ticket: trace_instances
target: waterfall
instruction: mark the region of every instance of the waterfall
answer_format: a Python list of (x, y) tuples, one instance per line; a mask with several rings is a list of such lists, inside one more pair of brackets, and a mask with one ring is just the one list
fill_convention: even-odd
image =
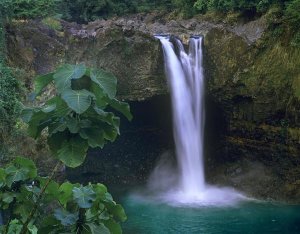
[[(204, 117), (203, 112), (203, 93), (204, 87), (202, 63), (202, 38), (191, 38), (190, 43), (190, 49), (188, 55), (185, 51), (181, 41), (175, 38), (174, 44), (167, 38), (163, 37), (159, 37), (163, 47), (165, 62), (165, 68), (172, 98), (173, 121), (174, 131), (174, 137), (176, 145), (176, 153), (179, 165), (180, 173), (180, 181), (183, 192), (189, 195), (196, 195), (201, 193), (205, 187), (203, 160), (203, 122)], [(177, 48), (178, 54), (175, 53)]]
[(184, 203), (219, 204), (225, 204), (237, 200), (243, 196), (232, 189), (226, 188), (220, 188), (209, 186), (205, 182), (203, 155), (204, 121), (204, 91), (203, 56), (202, 51), (203, 37), (191, 37), (189, 43), (189, 49), (188, 54), (179, 39), (162, 36), (157, 36), (162, 45), (164, 54), (165, 68), (171, 95), (172, 102), (173, 122), (173, 130), (176, 147), (176, 154), (178, 167), (178, 171), (165, 164), (169, 160), (164, 160), (159, 164), (150, 177), (149, 184), (150, 189), (163, 192), (159, 199), (168, 201)]

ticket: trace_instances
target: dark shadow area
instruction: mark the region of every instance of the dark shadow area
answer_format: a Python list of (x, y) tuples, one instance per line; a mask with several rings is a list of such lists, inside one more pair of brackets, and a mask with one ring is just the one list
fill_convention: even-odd
[(224, 150), (224, 146), (222, 144), (223, 138), (226, 131), (226, 122), (223, 111), (220, 105), (213, 100), (213, 98), (206, 94), (205, 101), (205, 118), (204, 141), (204, 156), (205, 166), (206, 172), (213, 170), (214, 165), (222, 162), (226, 158), (222, 159), (222, 155)]
[(67, 169), (67, 176), (71, 181), (92, 182), (99, 182), (107, 184), (135, 184), (144, 183), (147, 179), (149, 174), (152, 170), (157, 159), (161, 154), (170, 149), (174, 148), (172, 132), (172, 123), (170, 99), (167, 94), (162, 96), (157, 96), (145, 101), (130, 102), (131, 111), (134, 117), (131, 123), (124, 118), (121, 118), (121, 126), (120, 130), (121, 134), (114, 143), (109, 143), (102, 149), (91, 149), (88, 154), (86, 162), (77, 169)]

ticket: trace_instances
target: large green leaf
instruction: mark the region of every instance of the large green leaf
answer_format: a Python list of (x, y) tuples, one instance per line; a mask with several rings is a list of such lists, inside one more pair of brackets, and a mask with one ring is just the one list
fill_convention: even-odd
[(28, 174), (29, 178), (35, 178), (37, 175), (37, 169), (33, 161), (29, 159), (22, 157), (16, 157), (14, 161), (13, 160), (14, 165), (18, 166), (19, 168), (23, 168), (28, 170)]
[(35, 225), (31, 224), (28, 225), (28, 230), (30, 234), (37, 234), (38, 233), (38, 229)]
[(52, 113), (48, 115), (50, 116), (53, 117), (63, 117), (67, 115), (71, 112), (71, 110), (68, 106), (64, 100), (57, 96), (56, 96), (47, 101), (47, 105), (50, 106), (55, 105), (56, 107), (54, 112), (50, 112)]
[[(14, 211), (14, 215), (16, 215), (21, 218), (19, 219), (23, 222), (25, 222), (27, 219), (31, 211), (33, 206), (34, 206), (34, 203), (33, 199), (21, 200), (19, 198), (20, 196), (18, 196), (16, 200), (19, 202), (16, 205), (15, 203)], [(25, 197), (25, 198), (29, 197), (30, 199), (31, 195), (30, 194)], [(21, 195), (23, 198), (23, 194)]]
[(105, 144), (104, 133), (101, 129), (97, 128), (93, 127), (95, 128), (82, 128), (79, 133), (82, 138), (88, 140), (88, 143), (90, 147), (94, 148), (99, 147), (103, 148), (104, 144)]
[(124, 222), (127, 218), (127, 217), (124, 210), (122, 206), (118, 204), (115, 205), (111, 204), (107, 204), (108, 211), (114, 216), (114, 218), (120, 221)]
[(76, 113), (81, 114), (87, 110), (90, 107), (92, 98), (94, 95), (90, 92), (86, 90), (66, 90), (62, 93), (62, 97), (63, 99), (71, 109), (75, 111)]
[(117, 99), (113, 99), (111, 100), (107, 100), (110, 105), (111, 106), (116, 110), (122, 113), (128, 120), (132, 120), (133, 117), (130, 111), (130, 107), (127, 103), (119, 101)]
[(13, 220), (11, 220), (8, 226), (9, 226), (8, 231), (7, 229), (7, 234), (17, 234), (21, 233), (22, 228), (23, 226), (21, 222), (19, 220), (15, 219)]
[(84, 186), (86, 187), (80, 186), (82, 187), (77, 187), (73, 188), (73, 197), (76, 202), (80, 208), (91, 208), (92, 206), (92, 202), (96, 200), (96, 194), (92, 187), (90, 186)]
[(10, 166), (9, 166), (5, 169), (6, 177), (6, 182), (9, 187), (15, 182), (22, 181), (29, 179), (35, 178), (37, 175), (37, 171), (36, 167), (32, 161), (28, 159), (20, 157), (17, 157)]
[(68, 226), (76, 224), (77, 221), (79, 217), (78, 212), (74, 213), (71, 213), (64, 209), (56, 209), (54, 213), (55, 218), (60, 221), (63, 226)]
[(58, 132), (63, 132), (65, 131), (67, 127), (67, 123), (65, 119), (63, 118), (59, 118), (61, 119), (57, 119), (57, 121), (53, 121), (49, 124), (48, 128), (49, 132), (50, 135), (54, 134)]
[(114, 126), (108, 125), (102, 125), (102, 127), (104, 134), (104, 138), (112, 142), (115, 140), (118, 135), (118, 128), (117, 130)]
[(111, 234), (122, 234), (122, 230), (120, 224), (113, 220), (114, 219), (111, 219), (107, 220), (103, 220), (104, 225), (109, 229)]
[(88, 148), (88, 144), (87, 141), (83, 140), (79, 135), (74, 135), (74, 136), (66, 141), (64, 141), (59, 150), (58, 150), (56, 155), (66, 166), (74, 168), (80, 165), (84, 162)]
[(64, 142), (68, 140), (69, 135), (70, 134), (66, 131), (62, 132), (58, 132), (49, 136), (47, 140), (47, 142), (51, 151), (52, 151), (54, 155), (57, 155), (59, 150), (61, 149)]
[(94, 81), (103, 91), (103, 92), (107, 94), (109, 98), (113, 99), (116, 95), (116, 90), (117, 80), (115, 76), (111, 73), (103, 70), (101, 69), (92, 69), (90, 73), (90, 76), (93, 82)]
[(29, 124), (28, 128), (28, 132), (31, 137), (36, 138), (40, 135), (43, 129), (46, 128), (51, 121), (50, 116), (46, 113), (40, 110), (36, 112), (33, 112), (32, 116), (29, 122), (27, 123)]
[[(53, 180), (49, 182), (47, 187), (45, 191), (43, 199), (49, 202), (53, 201), (54, 198), (59, 198), (59, 184)], [(44, 183), (41, 183), (41, 187), (44, 187), (45, 183), (47, 183), (47, 180), (45, 180)]]
[(83, 119), (81, 120), (80, 120), (79, 124), (80, 128), (88, 128), (93, 126), (93, 122), (91, 120), (87, 119)]
[(61, 204), (65, 206), (66, 206), (67, 203), (71, 200), (72, 200), (72, 196), (73, 192), (72, 191), (75, 186), (75, 185), (69, 182), (66, 182), (62, 184), (59, 188), (59, 196), (58, 198)]
[(69, 130), (72, 134), (78, 133), (80, 129), (80, 122), (77, 118), (69, 117), (68, 119), (67, 117), (66, 123), (67, 121), (67, 126)]
[(71, 80), (74, 79), (78, 79), (82, 77), (85, 74), (86, 68), (83, 64), (75, 65), (66, 64), (58, 68), (53, 77), (57, 89), (61, 92), (62, 92), (66, 89), (70, 89), (71, 87)]
[(106, 100), (106, 96), (102, 88), (99, 87), (97, 83), (92, 82), (91, 89), (91, 90), (94, 94), (96, 99), (96, 103), (98, 107), (105, 108), (108, 104)]
[(88, 233), (93, 234), (110, 234), (110, 233), (109, 229), (102, 224), (97, 225), (96, 223), (90, 223), (86, 224), (88, 227), (90, 232)]
[(54, 73), (47, 73), (49, 74), (41, 75), (36, 77), (34, 82), (35, 88), (35, 94), (36, 96), (40, 95), (40, 94), (45, 87), (52, 81), (53, 81), (53, 77)]
[(101, 200), (105, 199), (105, 194), (107, 193), (107, 189), (105, 185), (98, 183), (97, 184), (93, 184), (93, 188), (97, 195), (97, 199), (101, 199)]
[(105, 122), (112, 125), (114, 124), (114, 114), (110, 112), (107, 112), (100, 108), (96, 107), (94, 107), (94, 109), (101, 119)]
[(23, 168), (18, 168), (13, 165), (11, 165), (7, 167), (5, 171), (6, 171), (7, 175), (6, 182), (9, 187), (15, 182), (25, 180), (29, 178), (28, 174), (28, 170)]
[(50, 234), (61, 233), (55, 229), (60, 229), (60, 221), (59, 221), (52, 215), (50, 215), (46, 217), (43, 217), (43, 221), (42, 219), (39, 226), (39, 234)]

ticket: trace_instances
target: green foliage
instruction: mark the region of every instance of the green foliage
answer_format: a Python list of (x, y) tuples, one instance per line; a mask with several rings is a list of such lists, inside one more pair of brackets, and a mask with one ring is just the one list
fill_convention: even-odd
[(216, 11), (225, 13), (230, 12), (239, 12), (244, 13), (251, 12), (254, 14), (267, 12), (272, 6), (277, 5), (283, 7), (285, 3), (291, 4), (291, 2), (295, 2), (300, 0), (199, 0), (195, 1), (194, 7), (200, 12), (204, 13), (208, 11)]
[(300, 19), (300, 0), (294, 0), (289, 2), (288, 3), (285, 12), (285, 17), (288, 22), (295, 28), (299, 27)]
[(116, 15), (123, 15), (131, 13), (144, 12), (148, 12), (155, 9), (168, 10), (172, 9), (172, 5), (171, 0), (63, 0), (60, 9), (64, 19), (72, 21), (82, 22), (86, 22), (94, 20), (101, 18), (105, 18)]
[(192, 7), (196, 8), (199, 12), (203, 13), (207, 12), (208, 8), (208, 1), (202, 0), (197, 0), (194, 4), (194, 6)]
[(286, 25), (292, 26), (295, 31), (297, 31), (299, 26), (300, 18), (300, 0), (238, 0), (197, 0), (194, 4), (194, 8), (198, 11), (202, 13), (211, 12), (219, 12), (223, 13), (236, 12), (242, 13), (241, 16), (255, 16), (264, 13), (268, 12), (268, 16), (270, 23), (276, 22), (274, 23), (278, 24), (284, 17)]
[(299, 76), (295, 79), (294, 79), (292, 87), (294, 92), (294, 95), (298, 98), (296, 99), (300, 100), (300, 76)]
[(60, 0), (1, 0), (0, 3), (0, 12), (2, 16), (8, 17), (16, 19), (24, 19), (39, 18), (48, 16), (55, 15), (57, 11), (57, 7), (59, 6)]
[[(0, 15), (12, 18), (19, 19), (44, 18), (48, 16), (61, 15), (65, 20), (76, 21), (82, 23), (92, 21), (101, 18), (107, 18), (116, 15), (122, 15), (140, 12), (147, 12), (157, 10), (171, 11), (174, 10), (184, 17), (190, 17), (198, 12), (205, 13), (208, 11), (213, 11), (225, 13), (230, 12), (240, 12), (244, 14), (258, 14), (267, 12), (273, 5), (278, 5), (284, 9), (286, 4), (285, 14), (290, 22), (299, 22), (299, 0), (159, 0), (74, 0), (2, 0), (0, 3)], [(45, 22), (51, 26), (59, 28), (59, 24), (48, 18)]]
[(13, 73), (13, 70), (6, 66), (5, 61), (6, 60), (5, 31), (3, 20), (0, 14), (0, 140), (3, 141), (3, 133), (8, 131), (15, 123), (18, 111), (18, 103), (19, 85)]
[(60, 9), (64, 19), (81, 22), (86, 22), (101, 18), (106, 18), (115, 15), (121, 15), (139, 12), (147, 12), (157, 10), (161, 10), (170, 11), (174, 10), (184, 18), (191, 17), (197, 13), (202, 13), (211, 12), (211, 11), (224, 13), (233, 12), (239, 12), (245, 15), (249, 14), (252, 15), (264, 13), (268, 11), (272, 6), (277, 5), (283, 9), (287, 3), (287, 14), (291, 19), (296, 20), (299, 15), (298, 4), (299, 6), (299, 0), (164, 0), (160, 1), (156, 0), (153, 1), (149, 0), (95, 0), (64, 0), (60, 8)]
[(243, 12), (248, 11), (260, 12), (264, 12), (273, 4), (277, 2), (276, 0), (240, 0), (236, 1), (230, 0), (197, 0), (194, 5), (196, 9), (197, 9), (202, 12), (211, 11), (227, 12), (232, 11), (239, 11)]
[(115, 14), (120, 14), (125, 13), (130, 11), (135, 12), (135, 6), (129, 1), (124, 1), (102, 0), (89, 0), (91, 1), (83, 0), (65, 0), (62, 4), (63, 16), (65, 19), (78, 21), (79, 22), (86, 22), (94, 20), (98, 18), (105, 18)]
[(16, 122), (18, 115), (20, 111), (20, 105), (18, 100), (20, 93), (20, 89), (19, 84), (14, 75), (13, 71), (2, 63), (0, 61), (0, 78), (1, 76), (0, 83), (0, 141), (1, 139), (1, 135), (10, 131)]
[(291, 41), (291, 45), (294, 47), (296, 47), (300, 48), (300, 31), (296, 32), (293, 36), (293, 37)]
[(7, 224), (0, 227), (1, 233), (11, 233), (15, 234), (26, 233), (39, 233), (43, 234), (52, 233), (84, 233), (88, 234), (101, 233), (111, 233), (115, 234), (122, 233), (120, 223), (126, 220), (126, 215), (122, 207), (114, 202), (106, 187), (102, 184), (89, 184), (85, 186), (78, 184), (73, 184), (69, 182), (65, 182), (60, 185), (50, 178), (38, 177), (36, 167), (32, 161), (28, 159), (18, 157), (4, 168), (0, 168), (0, 209), (4, 211)]
[(184, 18), (188, 18), (193, 16), (195, 13), (195, 8), (193, 7), (195, 3), (195, 0), (172, 0), (172, 3), (175, 8), (176, 9), (181, 13)]
[(44, 18), (42, 21), (42, 23), (46, 25), (50, 28), (57, 31), (61, 31), (62, 30), (62, 26), (60, 21), (58, 19), (51, 17), (46, 17), (48, 18)]
[(114, 141), (119, 133), (119, 129), (120, 119), (113, 112), (107, 111), (109, 107), (121, 113), (130, 120), (132, 118), (128, 104), (119, 101), (115, 98), (117, 81), (114, 75), (101, 69), (94, 69), (86, 68), (83, 64), (75, 65), (66, 64), (60, 67), (54, 72), (42, 76), (38, 76), (35, 82), (35, 87), (36, 95), (40, 95), (43, 89), (51, 83), (55, 85), (57, 92), (57, 96), (49, 99), (43, 106), (34, 108), (25, 108), (22, 113), (23, 120), (29, 124), (28, 130), (30, 135), (35, 138), (39, 137), (44, 129), (48, 129), (48, 144), (53, 154), (65, 164), (70, 167), (77, 167), (83, 163), (88, 148), (103, 147), (105, 143)]

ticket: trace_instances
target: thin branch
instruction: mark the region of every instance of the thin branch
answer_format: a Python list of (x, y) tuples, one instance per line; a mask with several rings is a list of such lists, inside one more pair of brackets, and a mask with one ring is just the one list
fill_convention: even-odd
[(21, 234), (26, 234), (28, 230), (27, 229), (29, 224), (31, 220), (34, 216), (36, 212), (40, 202), (43, 197), (44, 194), (48, 186), (58, 169), (60, 164), (60, 162), (58, 162), (52, 172), (50, 176), (46, 182), (39, 195), (36, 202), (27, 219), (23, 225), (22, 229), (20, 233)]

